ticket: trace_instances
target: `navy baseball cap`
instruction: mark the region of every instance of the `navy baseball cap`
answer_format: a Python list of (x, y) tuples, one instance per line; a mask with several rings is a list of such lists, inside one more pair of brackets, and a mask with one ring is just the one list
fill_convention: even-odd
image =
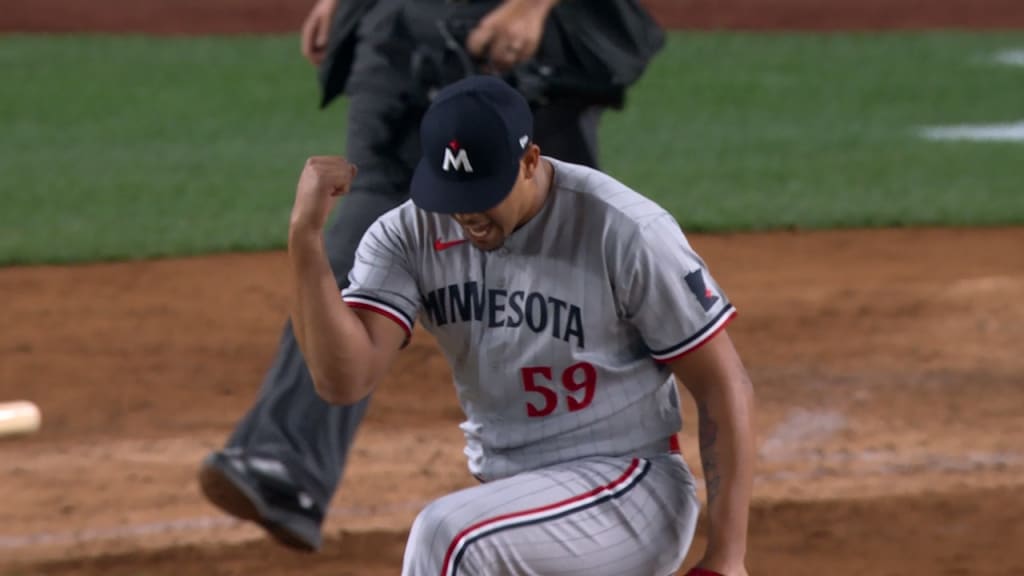
[(439, 91), (422, 119), (420, 128), (421, 158), (412, 178), (410, 196), (417, 206), (426, 211), (451, 214), (483, 212), (499, 204), (508, 195), (518, 176), (520, 161), (533, 136), (533, 116), (526, 99), (506, 82), (495, 76), (475, 75), (456, 82)]

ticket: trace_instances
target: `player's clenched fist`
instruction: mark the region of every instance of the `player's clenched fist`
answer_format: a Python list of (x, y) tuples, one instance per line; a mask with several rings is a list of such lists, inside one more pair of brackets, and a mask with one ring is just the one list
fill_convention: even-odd
[(306, 231), (318, 232), (323, 229), (338, 196), (347, 193), (357, 172), (356, 166), (339, 156), (315, 156), (308, 159), (299, 178), (290, 223), (291, 232)]

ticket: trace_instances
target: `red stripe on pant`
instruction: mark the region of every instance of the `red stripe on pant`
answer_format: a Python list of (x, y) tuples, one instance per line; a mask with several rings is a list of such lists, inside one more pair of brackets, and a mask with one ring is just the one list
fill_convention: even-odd
[(483, 520), (465, 529), (455, 537), (448, 548), (442, 565), (441, 576), (446, 576), (453, 557), (461, 541), (474, 531), (491, 524), (515, 518), (544, 512), (563, 507), (568, 507), (577, 502), (591, 498), (605, 491), (609, 491), (626, 482), (640, 464), (640, 460), (634, 458), (628, 468), (619, 478), (604, 486), (600, 486), (586, 493), (561, 501), (541, 507), (507, 514)]

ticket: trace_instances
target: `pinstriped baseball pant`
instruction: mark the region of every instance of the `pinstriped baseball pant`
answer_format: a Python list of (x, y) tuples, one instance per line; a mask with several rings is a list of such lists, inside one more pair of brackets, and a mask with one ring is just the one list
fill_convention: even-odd
[(694, 479), (680, 455), (665, 453), (645, 458), (615, 457), (588, 458), (524, 473), (456, 492), (430, 503), (415, 519), (405, 550), (402, 576), (526, 576), (665, 576), (678, 570), (691, 544), (700, 510)]

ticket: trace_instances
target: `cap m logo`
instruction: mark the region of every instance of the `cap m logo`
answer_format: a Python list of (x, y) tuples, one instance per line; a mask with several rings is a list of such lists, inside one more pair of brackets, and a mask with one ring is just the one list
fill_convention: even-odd
[(442, 169), (446, 172), (453, 170), (458, 171), (463, 171), (467, 173), (473, 173), (473, 169), (465, 149), (460, 149), (458, 143), (454, 140), (444, 149), (444, 155)]

